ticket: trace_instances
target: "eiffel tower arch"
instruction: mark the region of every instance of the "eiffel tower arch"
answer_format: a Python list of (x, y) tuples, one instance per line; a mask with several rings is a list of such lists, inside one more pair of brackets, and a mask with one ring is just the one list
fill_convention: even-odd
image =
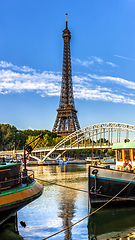
[(62, 136), (66, 136), (71, 133), (79, 129), (80, 129), (79, 121), (78, 120), (77, 116), (77, 112), (75, 108), (73, 92), (72, 80), (71, 65), (70, 45), (71, 34), (68, 28), (67, 15), (66, 13), (66, 27), (64, 30), (62, 35), (64, 43), (63, 50), (63, 59), (62, 76), (61, 89), (59, 107), (57, 110), (57, 114), (55, 122), (52, 131), (57, 133), (58, 135)]

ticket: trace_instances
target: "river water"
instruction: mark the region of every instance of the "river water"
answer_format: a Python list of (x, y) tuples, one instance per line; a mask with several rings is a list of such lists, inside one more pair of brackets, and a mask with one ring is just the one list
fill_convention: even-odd
[[(83, 218), (89, 214), (88, 203), (88, 194), (84, 192), (73, 190), (49, 183), (44, 183), (44, 190), (42, 196), (25, 207), (18, 212), (18, 220), (19, 232), (22, 237), (27, 240), (41, 240), (67, 227)], [(114, 209), (105, 208), (101, 210), (93, 215), (91, 217), (87, 218), (71, 228), (48, 239), (60, 239), (64, 240), (93, 239), (93, 240), (98, 239), (135, 239), (135, 208), (131, 207), (125, 209), (123, 208), (112, 208)], [(29, 169), (33, 169), (35, 173), (35, 177), (50, 181), (56, 182), (58, 184), (69, 186), (69, 187), (81, 189), (87, 191), (88, 189), (88, 165), (66, 165), (58, 166), (43, 166), (29, 167)], [(26, 227), (24, 228), (20, 225), (20, 221), (24, 221), (26, 223)]]

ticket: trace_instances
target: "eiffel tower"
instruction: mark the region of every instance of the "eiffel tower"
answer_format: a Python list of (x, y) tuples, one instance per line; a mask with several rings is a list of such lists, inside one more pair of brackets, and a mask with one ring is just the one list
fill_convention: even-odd
[(66, 27), (63, 32), (62, 36), (64, 41), (63, 56), (63, 62), (62, 75), (61, 90), (59, 107), (57, 110), (57, 116), (53, 127), (52, 132), (56, 132), (59, 136), (66, 136), (71, 133), (79, 129), (80, 129), (79, 120), (78, 122), (77, 116), (77, 112), (75, 109), (74, 99), (73, 94), (72, 80), (71, 65), (70, 45), (71, 34), (68, 28), (67, 15), (66, 13)]

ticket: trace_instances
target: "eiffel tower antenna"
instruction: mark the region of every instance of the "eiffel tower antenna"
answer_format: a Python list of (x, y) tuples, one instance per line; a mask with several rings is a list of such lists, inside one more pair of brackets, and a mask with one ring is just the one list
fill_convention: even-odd
[(62, 76), (61, 89), (60, 98), (59, 107), (57, 110), (57, 115), (52, 131), (57, 133), (58, 135), (62, 136), (66, 136), (71, 133), (79, 129), (80, 129), (79, 120), (78, 122), (77, 116), (77, 112), (75, 109), (74, 99), (73, 94), (72, 80), (71, 65), (70, 45), (71, 34), (68, 28), (67, 13), (66, 15), (66, 27), (63, 32), (62, 36), (64, 41), (63, 54), (63, 61)]
[(66, 12), (66, 29), (67, 27), (67, 16), (68, 14)]

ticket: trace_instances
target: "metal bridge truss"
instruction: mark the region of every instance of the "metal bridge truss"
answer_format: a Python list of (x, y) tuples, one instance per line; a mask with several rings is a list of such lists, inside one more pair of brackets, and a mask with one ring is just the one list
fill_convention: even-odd
[(86, 149), (97, 148), (111, 148), (113, 143), (116, 142), (121, 142), (121, 140), (130, 138), (129, 137), (129, 132), (135, 132), (135, 126), (127, 124), (121, 123), (114, 123), (110, 122), (112, 123), (101, 123), (88, 126), (78, 130), (74, 132), (66, 137), (61, 141), (53, 148), (50, 151), (43, 159), (42, 161), (45, 161), (53, 152), (57, 150), (62, 151), (62, 154), (68, 150)]

